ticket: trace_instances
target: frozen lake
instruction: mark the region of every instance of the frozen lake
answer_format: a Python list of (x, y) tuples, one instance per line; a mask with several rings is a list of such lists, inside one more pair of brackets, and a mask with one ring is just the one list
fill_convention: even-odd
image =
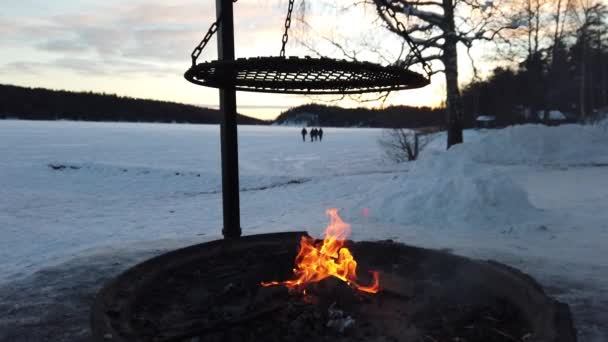
[[(0, 217), (3, 224), (3, 247), (0, 251), (0, 278), (11, 279), (31, 272), (94, 246), (164, 239), (187, 239), (200, 240), (202, 235), (217, 235), (221, 230), (221, 181), (219, 126), (114, 123), (0, 121)], [(306, 188), (291, 183), (316, 183), (349, 175), (384, 173), (398, 168), (385, 160), (377, 142), (380, 131), (373, 129), (326, 129), (323, 142), (303, 142), (298, 128), (239, 126), (240, 175), (242, 194), (242, 227), (245, 234), (276, 230), (289, 230), (310, 228), (312, 224), (321, 223), (314, 229), (322, 230), (325, 220), (323, 207), (339, 204), (339, 193), (329, 187), (311, 199)], [(307, 211), (312, 206), (320, 209), (306, 221), (281, 220), (286, 214)], [(279, 191), (270, 197), (255, 189), (289, 187), (297, 189), (288, 195)], [(63, 169), (54, 170), (50, 165)], [(322, 203), (310, 203), (322, 199)]]

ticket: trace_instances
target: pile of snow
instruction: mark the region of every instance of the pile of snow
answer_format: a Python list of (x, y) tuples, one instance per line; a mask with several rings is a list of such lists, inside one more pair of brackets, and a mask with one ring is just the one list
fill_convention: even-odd
[(602, 126), (565, 125), (557, 127), (550, 127), (542, 125), (521, 125), (498, 130), (465, 132), (465, 143), (445, 151), (445, 133), (438, 134), (424, 151), (420, 160), (412, 164), (408, 173), (396, 176), (375, 188), (362, 203), (368, 202), (376, 220), (400, 224), (428, 225), (438, 227), (467, 227), (480, 226), (507, 229), (512, 225), (524, 222), (539, 212), (529, 200), (526, 190), (512, 179), (503, 165), (526, 165), (567, 167), (572, 166), (588, 166), (608, 164), (608, 135)]
[(505, 165), (519, 164), (553, 166), (579, 166), (603, 164), (608, 163), (608, 135), (605, 130), (598, 126), (566, 125), (555, 127), (550, 127), (542, 125), (520, 125), (494, 131), (487, 135), (475, 144), (465, 144), (472, 159), (478, 162)]
[(529, 221), (539, 210), (532, 205), (525, 189), (511, 178), (505, 165), (523, 165), (568, 167), (573, 166), (594, 166), (608, 164), (608, 135), (601, 126), (566, 125), (555, 127), (540, 125), (523, 125), (510, 127), (500, 130), (465, 132), (465, 143), (453, 147), (447, 152), (444, 147), (445, 137), (444, 133), (438, 135), (422, 154), (421, 160), (412, 163), (408, 173), (396, 176), (375, 188), (362, 203), (369, 203), (374, 219), (390, 223), (422, 225), (448, 228), (478, 226), (508, 229), (513, 225)]
[(469, 155), (470, 151), (466, 145), (457, 145), (446, 153), (431, 155), (414, 163), (409, 172), (397, 176), (375, 188), (365, 200), (369, 202), (373, 218), (391, 223), (421, 225), (439, 228), (475, 228), (492, 226), (497, 222), (501, 222), (497, 229), (508, 229), (510, 225), (523, 222), (538, 212), (529, 201), (526, 191), (509, 177), (504, 171), (473, 161)]
[[(446, 151), (446, 147), (447, 135), (445, 131), (441, 131), (441, 132), (429, 135), (424, 137), (424, 139), (429, 139), (429, 143), (425, 145), (421, 155), (423, 157), (430, 155), (444, 154)], [(473, 144), (478, 142), (488, 134), (487, 130), (470, 129), (463, 131), (463, 138), (466, 144)]]
[[(572, 166), (594, 166), (608, 164), (608, 118), (595, 125), (584, 125), (572, 124), (557, 126), (548, 126), (537, 124), (518, 125), (496, 130), (465, 130), (464, 135), (464, 144), (458, 147), (467, 150), (466, 154), (476, 162), (499, 165), (532, 165), (565, 167)], [(445, 132), (437, 134), (422, 153), (422, 157), (441, 154), (445, 154)]]

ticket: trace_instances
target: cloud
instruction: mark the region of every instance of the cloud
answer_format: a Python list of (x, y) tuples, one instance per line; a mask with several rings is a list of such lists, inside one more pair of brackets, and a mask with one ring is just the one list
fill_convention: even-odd
[(64, 39), (55, 39), (42, 42), (35, 46), (39, 49), (45, 50), (53, 52), (82, 52), (90, 48), (85, 44), (76, 40)]
[(25, 62), (21, 61), (19, 62), (12, 62), (5, 64), (1, 69), (0, 67), (0, 72), (4, 74), (13, 74), (15, 73), (33, 75), (38, 76), (42, 74), (44, 69), (48, 66), (44, 63), (36, 62)]
[[(38, 16), (25, 16), (10, 18), (0, 16), (0, 32), (3, 37), (1, 45), (38, 51), (46, 58), (44, 62), (30, 63), (0, 58), (0, 62), (4, 62), (6, 68), (39, 72), (42, 67), (51, 67), (79, 72), (103, 74), (119, 68), (124, 72), (133, 73), (158, 73), (140, 65), (158, 65), (167, 64), (171, 66), (179, 64), (185, 68), (188, 64), (191, 51), (200, 42), (208, 27), (215, 19), (215, 5), (213, 1), (202, 2), (180, 1), (169, 4), (156, 0), (141, 4), (125, 3), (114, 5), (99, 5), (94, 12), (89, 8), (86, 13), (78, 13), (79, 8), (75, 6), (72, 12), (60, 15)], [(243, 26), (247, 29), (237, 30), (237, 40), (252, 43), (265, 41), (271, 30), (278, 46), (280, 39), (281, 18), (277, 17), (276, 23), (260, 15), (260, 4), (243, 2), (234, 7), (238, 16), (237, 26)], [(208, 45), (207, 56), (215, 56), (215, 43)]]
[(0, 16), (0, 35), (3, 37), (7, 37), (14, 34), (17, 28), (16, 21)]
[(61, 57), (46, 62), (28, 61), (11, 62), (4, 65), (0, 70), (3, 73), (17, 73), (30, 75), (43, 76), (50, 70), (68, 71), (85, 77), (94, 76), (105, 76), (114, 78), (129, 77), (133, 75), (144, 75), (150, 77), (165, 77), (168, 75), (179, 75), (184, 71), (178, 67), (174, 67), (146, 62), (129, 61), (122, 59), (108, 59), (102, 60), (71, 57)]
[[(88, 0), (99, 2), (95, 7), (74, 5), (60, 14), (34, 14), (22, 10), (18, 16), (10, 17), (0, 15), (0, 48), (8, 45), (15, 53), (0, 55), (0, 64), (4, 73), (10, 72), (43, 75), (45, 71), (56, 70), (85, 75), (112, 77), (159, 77), (164, 73), (174, 75), (183, 73), (190, 64), (190, 53), (203, 37), (211, 23), (215, 20), (215, 1), (176, 0), (169, 2), (158, 0), (134, 1), (108, 4), (101, 0)], [(239, 1), (235, 5), (235, 16), (236, 50), (237, 56), (269, 56), (278, 55), (284, 30), (285, 2), (262, 0)], [(323, 37), (333, 37), (335, 27), (338, 33), (344, 31), (356, 36), (346, 36), (346, 40), (355, 44), (363, 38), (360, 26), (368, 27), (360, 17), (352, 17), (329, 11), (313, 12), (307, 13), (307, 20), (315, 26), (310, 31), (311, 38), (322, 53), (339, 58), (343, 56), (334, 47), (324, 42)], [(287, 55), (308, 54), (312, 53), (296, 44), (296, 31), (304, 26), (294, 19), (287, 51)], [(200, 59), (211, 59), (216, 57), (216, 39), (212, 39)], [(386, 34), (379, 38), (383, 43), (387, 41)]]

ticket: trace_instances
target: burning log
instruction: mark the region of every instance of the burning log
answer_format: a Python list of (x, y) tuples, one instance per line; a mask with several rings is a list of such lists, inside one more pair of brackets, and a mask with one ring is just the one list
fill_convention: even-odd
[(330, 218), (330, 223), (325, 231), (325, 238), (320, 242), (313, 238), (306, 236), (302, 236), (299, 251), (295, 261), (296, 266), (294, 270), (295, 280), (262, 282), (261, 286), (269, 286), (284, 285), (293, 290), (304, 291), (309, 284), (316, 283), (330, 277), (334, 277), (341, 280), (359, 291), (370, 293), (377, 293), (380, 289), (379, 274), (372, 270), (373, 280), (371, 285), (365, 286), (358, 283), (356, 271), (357, 263), (349, 249), (344, 246), (347, 237), (350, 233), (350, 225), (344, 222), (338, 214), (338, 209), (329, 209), (325, 212)]

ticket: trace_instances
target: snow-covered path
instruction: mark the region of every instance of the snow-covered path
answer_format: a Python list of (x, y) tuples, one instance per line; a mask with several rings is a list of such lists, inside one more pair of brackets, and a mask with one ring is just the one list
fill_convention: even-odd
[[(608, 160), (608, 138), (605, 131), (578, 126), (556, 127), (525, 126), (497, 131), (466, 133), (469, 143), (444, 153), (440, 139), (419, 162), (398, 166), (385, 161), (377, 142), (381, 131), (370, 129), (326, 129), (323, 143), (302, 142), (297, 128), (261, 127), (239, 127), (240, 140), (242, 225), (245, 234), (305, 229), (317, 236), (326, 225), (325, 208), (340, 207), (345, 220), (352, 223), (354, 240), (391, 238), (405, 243), (452, 250), (456, 254), (499, 260), (528, 272), (543, 284), (549, 293), (571, 305), (581, 341), (608, 341), (608, 167), (602, 167)], [(94, 293), (108, 277), (143, 259), (166, 250), (220, 237), (221, 217), (218, 128), (214, 126), (54, 122), (0, 121), (0, 300), (0, 341), (26, 341), (33, 336), (53, 341), (87, 339), (87, 308)], [(553, 139), (572, 135), (578, 143), (556, 148)], [(53, 331), (51, 322), (59, 319), (65, 324), (63, 331)]]

